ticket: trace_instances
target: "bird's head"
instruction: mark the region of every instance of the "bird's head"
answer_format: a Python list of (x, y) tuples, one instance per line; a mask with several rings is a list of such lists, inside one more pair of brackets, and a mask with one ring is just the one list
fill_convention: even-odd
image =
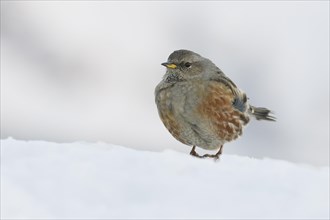
[(165, 80), (170, 79), (167, 81), (172, 81), (187, 80), (207, 77), (210, 73), (214, 72), (219, 69), (209, 60), (205, 58), (194, 52), (187, 50), (177, 50), (172, 53), (168, 58), (167, 62), (162, 63), (167, 69), (165, 76)]

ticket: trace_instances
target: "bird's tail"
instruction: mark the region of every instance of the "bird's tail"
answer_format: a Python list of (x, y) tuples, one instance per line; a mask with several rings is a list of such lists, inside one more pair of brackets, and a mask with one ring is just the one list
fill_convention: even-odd
[(250, 113), (258, 120), (259, 120), (276, 121), (276, 117), (273, 115), (272, 111), (266, 108), (260, 107), (258, 107), (250, 106)]

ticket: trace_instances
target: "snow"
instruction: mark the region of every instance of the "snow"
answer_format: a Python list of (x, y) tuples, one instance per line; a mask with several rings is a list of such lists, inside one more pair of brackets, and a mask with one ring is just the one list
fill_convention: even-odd
[(1, 141), (1, 218), (58, 219), (76, 218), (81, 219), (142, 218), (248, 218), (325, 219), (329, 219), (329, 167), (318, 167), (265, 158), (260, 159), (224, 154), (219, 161), (194, 158), (189, 155), (171, 150), (166, 150), (159, 152), (141, 151), (103, 143), (89, 143), (85, 142), (65, 143), (60, 144), (42, 141), (20, 141), (9, 138)]

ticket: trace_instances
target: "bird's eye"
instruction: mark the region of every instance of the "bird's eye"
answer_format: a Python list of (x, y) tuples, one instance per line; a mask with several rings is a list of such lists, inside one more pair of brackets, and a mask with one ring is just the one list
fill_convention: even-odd
[(183, 65), (185, 65), (185, 67), (189, 68), (191, 65), (191, 63), (187, 62)]

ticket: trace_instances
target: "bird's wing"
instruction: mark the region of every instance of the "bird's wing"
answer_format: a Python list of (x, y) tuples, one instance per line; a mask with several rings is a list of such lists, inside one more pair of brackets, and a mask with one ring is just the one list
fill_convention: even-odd
[(233, 100), (232, 103), (233, 107), (241, 112), (245, 112), (246, 111), (248, 106), (247, 101), (247, 97), (245, 93), (238, 89), (238, 88), (233, 81), (223, 74), (222, 73), (219, 77), (211, 79), (213, 81), (215, 81), (224, 85), (230, 90), (233, 96)]

